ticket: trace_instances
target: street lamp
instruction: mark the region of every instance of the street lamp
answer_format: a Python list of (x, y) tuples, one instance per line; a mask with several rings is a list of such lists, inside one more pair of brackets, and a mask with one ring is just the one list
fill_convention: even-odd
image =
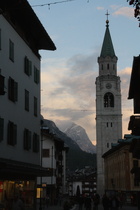
[[(41, 197), (42, 191), (42, 174), (40, 177), (40, 203), (39, 210), (42, 210), (42, 195)], [(40, 156), (41, 159), (40, 160), (41, 170), (42, 168), (42, 146), (43, 138), (42, 131), (42, 127), (41, 130), (41, 143)]]
[[(43, 131), (46, 131), (47, 130), (48, 132), (49, 128), (45, 126), (46, 127), (42, 126), (44, 127), (41, 127), (41, 143), (40, 156), (40, 164), (42, 169), (42, 153), (43, 145), (43, 141), (47, 140), (45, 139), (43, 139)], [(42, 210), (42, 195), (41, 197), (42, 193), (42, 174), (40, 177), (40, 203), (39, 210)]]

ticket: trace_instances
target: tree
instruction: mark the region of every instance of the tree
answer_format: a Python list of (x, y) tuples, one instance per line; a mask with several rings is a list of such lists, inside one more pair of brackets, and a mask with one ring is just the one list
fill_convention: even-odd
[[(140, 21), (140, 0), (127, 0), (128, 3), (129, 1), (129, 5), (133, 5), (135, 9), (134, 10), (134, 17), (138, 19), (138, 21)], [(140, 23), (139, 22), (139, 27), (140, 27)]]

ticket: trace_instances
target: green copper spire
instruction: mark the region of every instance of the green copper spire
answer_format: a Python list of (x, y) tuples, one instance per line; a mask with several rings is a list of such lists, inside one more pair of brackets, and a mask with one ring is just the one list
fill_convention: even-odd
[(104, 39), (101, 52), (100, 57), (104, 57), (108, 56), (112, 57), (116, 56), (115, 53), (114, 48), (113, 46), (111, 37), (109, 29), (109, 24), (108, 15), (109, 15), (107, 11), (107, 13), (106, 28)]

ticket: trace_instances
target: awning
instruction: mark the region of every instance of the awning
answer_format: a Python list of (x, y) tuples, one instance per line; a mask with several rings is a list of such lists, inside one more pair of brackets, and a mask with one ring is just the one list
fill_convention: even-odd
[(0, 179), (3, 180), (32, 180), (36, 178), (36, 177), (45, 176), (51, 176), (52, 174), (52, 169), (50, 168), (44, 168), (39, 165), (35, 165), (33, 164), (16, 161), (7, 159), (0, 158)]

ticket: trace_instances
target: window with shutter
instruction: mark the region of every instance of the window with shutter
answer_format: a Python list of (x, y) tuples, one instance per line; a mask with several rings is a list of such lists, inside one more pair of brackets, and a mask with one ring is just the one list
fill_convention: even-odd
[(34, 65), (34, 82), (37, 84), (39, 84), (40, 80), (40, 72)]
[(25, 56), (24, 63), (24, 70), (25, 74), (27, 74), (29, 76), (33, 75), (32, 74), (32, 62), (26, 57), (28, 56)]
[(1, 49), (1, 44), (2, 42), (1, 37), (2, 39), (1, 34), (1, 28), (0, 31), (0, 51)]
[(18, 83), (14, 81), (14, 78), (13, 80), (10, 76), (8, 82), (8, 97), (11, 101), (16, 102), (18, 99)]
[(30, 150), (31, 148), (31, 131), (27, 130), (29, 129), (24, 129), (24, 143), (23, 141), (24, 146), (23, 144), (25, 150)]
[(9, 120), (8, 127), (7, 142), (8, 144), (13, 146), (16, 145), (17, 141), (17, 125), (10, 121)]
[(0, 95), (4, 95), (5, 94), (4, 87), (4, 81), (5, 77), (1, 75), (0, 76)]
[(2, 118), (0, 118), (0, 140), (1, 142), (4, 138), (4, 119)]
[(29, 111), (29, 91), (27, 90), (25, 90), (25, 110), (28, 111)]
[(39, 152), (39, 134), (38, 136), (35, 132), (33, 135), (33, 152), (37, 152), (35, 153)]
[(14, 62), (14, 44), (9, 38), (9, 59)]
[(37, 116), (37, 99), (38, 98), (34, 97), (34, 116)]

